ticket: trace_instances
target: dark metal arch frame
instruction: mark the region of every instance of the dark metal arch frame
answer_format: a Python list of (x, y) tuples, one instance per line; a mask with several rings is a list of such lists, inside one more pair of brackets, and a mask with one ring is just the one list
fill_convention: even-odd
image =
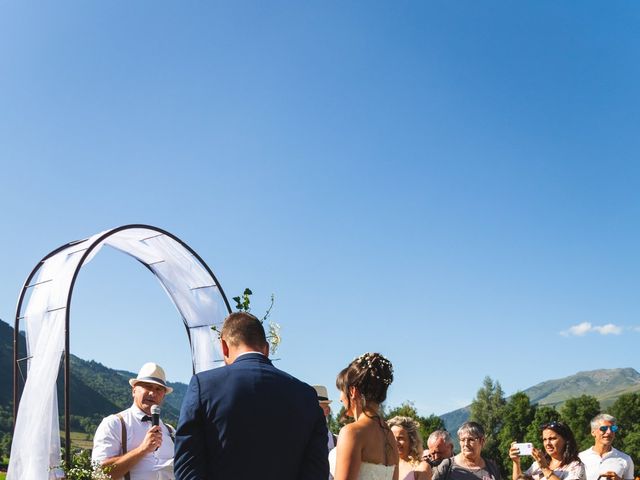
[[(145, 229), (154, 231), (171, 238), (180, 244), (195, 257), (213, 279), (225, 303), (228, 313), (231, 313), (231, 307), (225, 293), (213, 272), (206, 263), (189, 245), (173, 234), (160, 228), (143, 224), (129, 224), (114, 228), (106, 232), (94, 241), (84, 252), (74, 272), (70, 283), (65, 315), (64, 380), (64, 417), (65, 439), (65, 461), (70, 465), (71, 457), (71, 444), (69, 424), (70, 413), (70, 313), (72, 296), (77, 277), (86, 259), (93, 250), (107, 238), (123, 230), (136, 229)], [(13, 377), (13, 417), (15, 426), (20, 398), (18, 391), (19, 355), (18, 351), (19, 343), (19, 331), (22, 306), (27, 290), (31, 287), (30, 283), (45, 261), (70, 246), (81, 243), (88, 239), (83, 239), (70, 242), (59, 247), (52, 251), (40, 260), (28, 276), (21, 290), (16, 309), (13, 344), (14, 354)], [(181, 315), (187, 334), (188, 339), (191, 346), (191, 337), (185, 318)], [(146, 267), (151, 270), (147, 264), (140, 262)], [(195, 368), (191, 366), (195, 373)]]

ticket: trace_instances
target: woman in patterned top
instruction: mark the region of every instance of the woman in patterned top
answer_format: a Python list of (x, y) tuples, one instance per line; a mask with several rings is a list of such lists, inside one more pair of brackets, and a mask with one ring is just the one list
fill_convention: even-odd
[[(584, 464), (579, 460), (577, 444), (570, 428), (562, 422), (555, 421), (542, 426), (542, 442), (544, 447), (543, 451), (533, 448), (532, 455), (535, 461), (524, 474), (530, 476), (535, 480), (586, 480)], [(509, 451), (509, 455), (513, 463), (513, 480), (517, 480), (523, 473), (521, 469), (519, 450), (513, 443)]]

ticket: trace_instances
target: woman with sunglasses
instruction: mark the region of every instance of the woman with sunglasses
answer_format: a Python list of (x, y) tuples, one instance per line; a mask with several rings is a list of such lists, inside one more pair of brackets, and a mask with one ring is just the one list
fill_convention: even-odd
[[(563, 423), (555, 421), (542, 426), (542, 441), (544, 449), (540, 450), (533, 448), (531, 454), (535, 461), (524, 474), (530, 476), (535, 480), (586, 480), (584, 465), (578, 455), (578, 448), (573, 434), (570, 428)], [(513, 463), (513, 480), (517, 479), (523, 474), (520, 462), (520, 452), (514, 441), (509, 451), (509, 455)]]

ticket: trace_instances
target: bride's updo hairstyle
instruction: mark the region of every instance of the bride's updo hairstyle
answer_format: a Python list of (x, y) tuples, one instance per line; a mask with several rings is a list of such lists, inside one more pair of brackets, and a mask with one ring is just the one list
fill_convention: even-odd
[(355, 359), (344, 369), (338, 375), (336, 381), (337, 388), (344, 393), (347, 398), (350, 407), (350, 402), (349, 391), (350, 387), (355, 387), (358, 391), (363, 399), (364, 405), (367, 402), (374, 402), (380, 405), (386, 398), (387, 390), (393, 379), (393, 368), (391, 362), (381, 354), (377, 353), (366, 353)]

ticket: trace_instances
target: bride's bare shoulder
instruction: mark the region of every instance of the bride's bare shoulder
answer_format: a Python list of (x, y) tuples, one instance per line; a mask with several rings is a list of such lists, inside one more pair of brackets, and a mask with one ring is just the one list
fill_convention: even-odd
[(369, 432), (370, 426), (359, 422), (356, 422), (345, 425), (340, 431), (338, 444), (342, 440), (347, 439), (356, 440), (367, 436)]

